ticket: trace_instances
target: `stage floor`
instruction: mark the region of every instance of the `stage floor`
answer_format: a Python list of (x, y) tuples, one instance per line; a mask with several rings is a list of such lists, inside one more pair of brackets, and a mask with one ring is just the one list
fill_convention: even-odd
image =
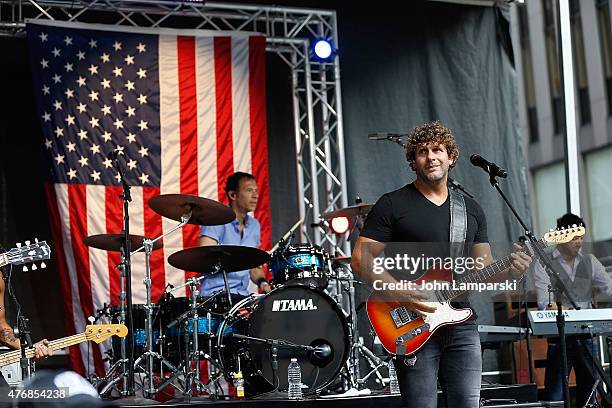
[[(153, 407), (192, 407), (198, 405), (205, 405), (212, 408), (231, 408), (280, 408), (288, 405), (312, 408), (398, 408), (402, 407), (401, 398), (398, 394), (392, 395), (385, 392), (377, 392), (369, 395), (359, 396), (334, 396), (311, 398), (297, 401), (266, 399), (232, 400), (213, 401), (205, 398), (195, 398), (188, 402), (175, 400), (164, 403), (148, 404), (144, 401), (115, 400), (115, 402), (124, 407), (140, 407), (146, 405)], [(551, 407), (562, 406), (562, 404), (537, 402), (537, 389), (534, 383), (526, 385), (497, 385), (484, 387), (481, 392), (481, 399), (487, 404), (483, 406), (501, 407), (505, 406), (520, 407)]]

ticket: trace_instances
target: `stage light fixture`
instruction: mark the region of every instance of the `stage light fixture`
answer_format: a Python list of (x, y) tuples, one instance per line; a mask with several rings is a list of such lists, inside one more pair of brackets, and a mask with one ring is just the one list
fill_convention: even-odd
[(349, 230), (350, 226), (350, 222), (348, 218), (346, 217), (335, 217), (330, 220), (330, 227), (334, 233), (340, 235), (345, 233)]
[(312, 44), (312, 55), (313, 59), (323, 62), (327, 62), (332, 60), (336, 54), (336, 50), (333, 46), (329, 39), (323, 38), (319, 38), (314, 40)]

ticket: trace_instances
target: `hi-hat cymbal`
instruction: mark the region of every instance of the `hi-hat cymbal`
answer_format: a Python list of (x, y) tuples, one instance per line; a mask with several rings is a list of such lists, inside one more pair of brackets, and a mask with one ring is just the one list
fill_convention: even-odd
[(333, 211), (321, 214), (321, 218), (329, 219), (339, 217), (344, 217), (363, 216), (367, 215), (373, 206), (373, 204), (359, 204), (350, 206)]
[(179, 269), (203, 273), (215, 273), (214, 269), (215, 265), (219, 264), (221, 268), (227, 272), (239, 271), (256, 267), (264, 264), (269, 261), (270, 255), (264, 251), (253, 247), (226, 245), (215, 245), (213, 246), (206, 246), (189, 248), (176, 252), (168, 257), (168, 262), (173, 266)]
[[(85, 245), (95, 248), (110, 251), (120, 251), (123, 244), (123, 234), (99, 234), (97, 235), (93, 235), (83, 238)], [(143, 245), (144, 236), (130, 234), (129, 237), (131, 250), (137, 249)], [(153, 251), (163, 247), (162, 240), (158, 240), (153, 245)]]
[(220, 225), (228, 223), (235, 219), (235, 213), (231, 208), (217, 201), (193, 195), (175, 194), (165, 194), (154, 197), (149, 200), (148, 205), (157, 213), (163, 216), (177, 221), (181, 221), (181, 217), (185, 214), (191, 211), (192, 215), (188, 222), (189, 224), (202, 225)]

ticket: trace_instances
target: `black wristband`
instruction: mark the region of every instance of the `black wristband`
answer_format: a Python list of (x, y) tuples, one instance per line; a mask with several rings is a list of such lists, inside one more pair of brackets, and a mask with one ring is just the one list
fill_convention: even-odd
[(269, 284), (269, 283), (266, 279), (262, 277), (263, 278), (261, 278), (257, 280), (257, 284), (258, 288), (261, 288), (262, 283), (264, 283)]

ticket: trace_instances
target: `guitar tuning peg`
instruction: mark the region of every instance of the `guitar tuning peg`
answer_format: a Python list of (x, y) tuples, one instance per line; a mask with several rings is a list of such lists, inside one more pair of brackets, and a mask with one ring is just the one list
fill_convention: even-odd
[(27, 272), (28, 270), (27, 266), (24, 265), (22, 269), (23, 272)]
[(555, 231), (555, 230), (551, 228), (550, 230), (549, 228), (549, 232), (551, 232), (551, 233)]
[(40, 268), (43, 269), (47, 268), (46, 267), (46, 266), (45, 262), (41, 262), (40, 264)]
[(38, 240), (38, 238), (34, 238), (35, 243), (36, 243), (40, 242)]
[(31, 242), (30, 240), (26, 240), (25, 243), (26, 246), (29, 246)]
[(18, 242), (17, 244), (16, 242), (16, 247), (19, 248), (23, 245), (22, 244)]
[(91, 323), (89, 324), (93, 324), (95, 322), (95, 318), (92, 316), (90, 316), (86, 319)]
[(33, 271), (38, 269), (36, 265), (37, 264), (32, 264), (31, 269)]

